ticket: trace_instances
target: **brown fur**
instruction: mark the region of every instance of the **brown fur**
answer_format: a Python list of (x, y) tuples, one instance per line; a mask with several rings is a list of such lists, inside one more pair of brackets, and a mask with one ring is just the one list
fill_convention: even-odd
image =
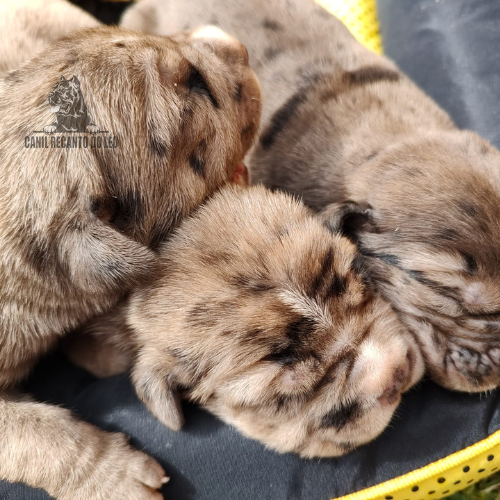
[[(156, 249), (178, 223), (210, 194), (233, 177), (256, 132), (260, 112), (258, 84), (247, 64), (246, 52), (237, 41), (214, 29), (181, 33), (169, 38), (142, 35), (117, 28), (97, 28), (75, 33), (54, 44), (0, 82), (0, 318), (0, 478), (45, 489), (59, 500), (158, 499), (164, 471), (154, 460), (130, 448), (123, 436), (104, 433), (76, 419), (63, 409), (12, 398), (6, 393), (29, 372), (36, 360), (67, 331), (115, 305), (126, 291), (147, 279), (159, 264)], [(25, 137), (51, 122), (48, 94), (61, 75), (78, 77), (86, 103), (100, 129), (119, 137), (117, 149), (25, 149)], [(236, 87), (240, 89), (239, 100), (234, 97)]]
[[(115, 337), (120, 347), (120, 354), (108, 360), (109, 350), (99, 352), (99, 356), (119, 370), (131, 345), (136, 354), (131, 377), (139, 396), (156, 417), (172, 429), (178, 430), (183, 424), (179, 395), (199, 403), (245, 434), (281, 452), (295, 452), (305, 457), (341, 455), (374, 438), (386, 427), (404, 391), (413, 385), (423, 373), (423, 362), (416, 343), (387, 303), (374, 295), (367, 284), (356, 247), (346, 238), (330, 233), (306, 207), (288, 195), (268, 192), (264, 187), (241, 188), (229, 187), (220, 191), (190, 218), (184, 221), (172, 237), (160, 250), (162, 265), (155, 282), (131, 294), (129, 302), (103, 318), (94, 319), (87, 332), (111, 346)], [(97, 373), (103, 374), (92, 358)]]
[(430, 374), (439, 383), (456, 390), (481, 391), (500, 385), (500, 224), (500, 152), (472, 132), (458, 130), (447, 115), (389, 61), (362, 47), (339, 21), (309, 0), (235, 0), (229, 5), (221, 0), (205, 0), (201, 2), (178, 2), (171, 0), (143, 0), (125, 15), (123, 24), (163, 35), (182, 26), (190, 27), (210, 20), (245, 42), (264, 90), (263, 132), (248, 161), (254, 181), (301, 195), (306, 204), (323, 213), (333, 226), (354, 238), (365, 255), (382, 291), (415, 333), (425, 353)]

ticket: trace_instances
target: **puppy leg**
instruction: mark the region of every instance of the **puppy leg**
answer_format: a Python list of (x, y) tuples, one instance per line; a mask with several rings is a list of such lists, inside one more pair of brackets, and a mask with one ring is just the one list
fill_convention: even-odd
[(73, 417), (69, 411), (58, 407), (13, 398), (4, 394), (0, 396), (0, 478), (13, 482), (24, 482), (31, 486), (44, 489), (58, 500), (161, 500), (162, 496), (157, 490), (167, 479), (161, 466), (152, 458), (130, 447), (125, 436), (121, 434), (104, 432)]
[(70, 336), (64, 344), (63, 349), (69, 360), (74, 364), (88, 371), (95, 376), (100, 378), (109, 377), (121, 374), (125, 372), (131, 367), (133, 360), (133, 354), (128, 350), (122, 349), (120, 344), (115, 343), (104, 336), (88, 334), (84, 331), (79, 330)]
[(98, 377), (107, 377), (120, 374), (126, 371), (132, 366), (134, 351), (130, 330), (125, 321), (124, 305), (120, 305), (108, 312), (93, 319), (87, 324), (66, 338), (63, 344), (63, 349), (68, 358), (76, 365), (85, 369)]

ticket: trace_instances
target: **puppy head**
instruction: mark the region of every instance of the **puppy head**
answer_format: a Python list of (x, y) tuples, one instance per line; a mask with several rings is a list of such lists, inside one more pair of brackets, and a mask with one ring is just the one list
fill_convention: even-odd
[(382, 154), (369, 182), (376, 182), (377, 189), (363, 188), (361, 202), (328, 207), (322, 215), (340, 230), (344, 224), (367, 258), (382, 292), (414, 331), (421, 345), (431, 376), (439, 383), (449, 388), (472, 392), (487, 390), (500, 385), (500, 174), (500, 153), (471, 132), (452, 132), (400, 145)]
[(133, 300), (129, 321), (135, 331), (140, 348), (133, 378), (138, 394), (157, 417), (172, 428), (179, 428), (182, 423), (176, 392), (182, 392), (246, 434), (281, 452), (295, 452), (307, 457), (340, 455), (376, 437), (387, 425), (400, 400), (401, 393), (414, 384), (423, 373), (423, 362), (415, 343), (388, 304), (373, 295), (360, 268), (356, 247), (345, 238), (332, 234), (301, 204), (284, 194), (271, 194), (259, 186), (246, 190), (227, 189), (217, 195), (191, 219), (185, 222), (170, 242), (163, 248), (165, 273), (150, 290), (139, 293)]
[(149, 36), (116, 28), (102, 27), (77, 32), (48, 47), (43, 53), (6, 79), (2, 99), (16, 101), (16, 114), (8, 113), (2, 130), (16, 141), (53, 121), (46, 98), (62, 76), (78, 81), (88, 109), (104, 140), (109, 135), (117, 137), (117, 147), (28, 150), (16, 143), (16, 154), (30, 155), (36, 165), (36, 179), (55, 176), (50, 182), (59, 184), (54, 191), (67, 200), (69, 190), (78, 191), (80, 207), (132, 239), (153, 248), (163, 240), (176, 222), (198, 205), (212, 192), (233, 178), (237, 167), (255, 137), (260, 116), (260, 88), (249, 65), (246, 49), (237, 41), (214, 27), (181, 33), (171, 37)]

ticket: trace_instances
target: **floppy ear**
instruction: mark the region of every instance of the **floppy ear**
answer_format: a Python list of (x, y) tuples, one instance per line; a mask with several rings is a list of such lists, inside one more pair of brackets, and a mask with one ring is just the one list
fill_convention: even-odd
[(169, 364), (168, 355), (165, 355), (165, 359), (161, 359), (161, 365), (152, 360), (146, 349), (138, 354), (137, 360), (132, 372), (132, 382), (138, 396), (152, 414), (161, 422), (172, 430), (179, 431), (184, 424), (184, 420), (180, 398)]
[(367, 202), (357, 202), (349, 200), (341, 203), (334, 203), (327, 206), (319, 213), (319, 217), (330, 231), (340, 233), (347, 237), (353, 241), (357, 241), (359, 233), (365, 231), (371, 231), (374, 229), (373, 214), (373, 209)]

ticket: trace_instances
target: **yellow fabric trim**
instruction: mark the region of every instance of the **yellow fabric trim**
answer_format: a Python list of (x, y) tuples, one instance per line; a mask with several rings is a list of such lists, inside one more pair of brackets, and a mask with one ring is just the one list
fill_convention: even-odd
[(341, 20), (349, 29), (359, 42), (378, 54), (382, 54), (382, 45), (376, 7), (376, 0), (316, 0), (316, 2)]
[(377, 485), (336, 499), (337, 500), (396, 500), (426, 500), (442, 498), (462, 489), (486, 477), (500, 468), (500, 430), (487, 438), (475, 444), (419, 469)]

